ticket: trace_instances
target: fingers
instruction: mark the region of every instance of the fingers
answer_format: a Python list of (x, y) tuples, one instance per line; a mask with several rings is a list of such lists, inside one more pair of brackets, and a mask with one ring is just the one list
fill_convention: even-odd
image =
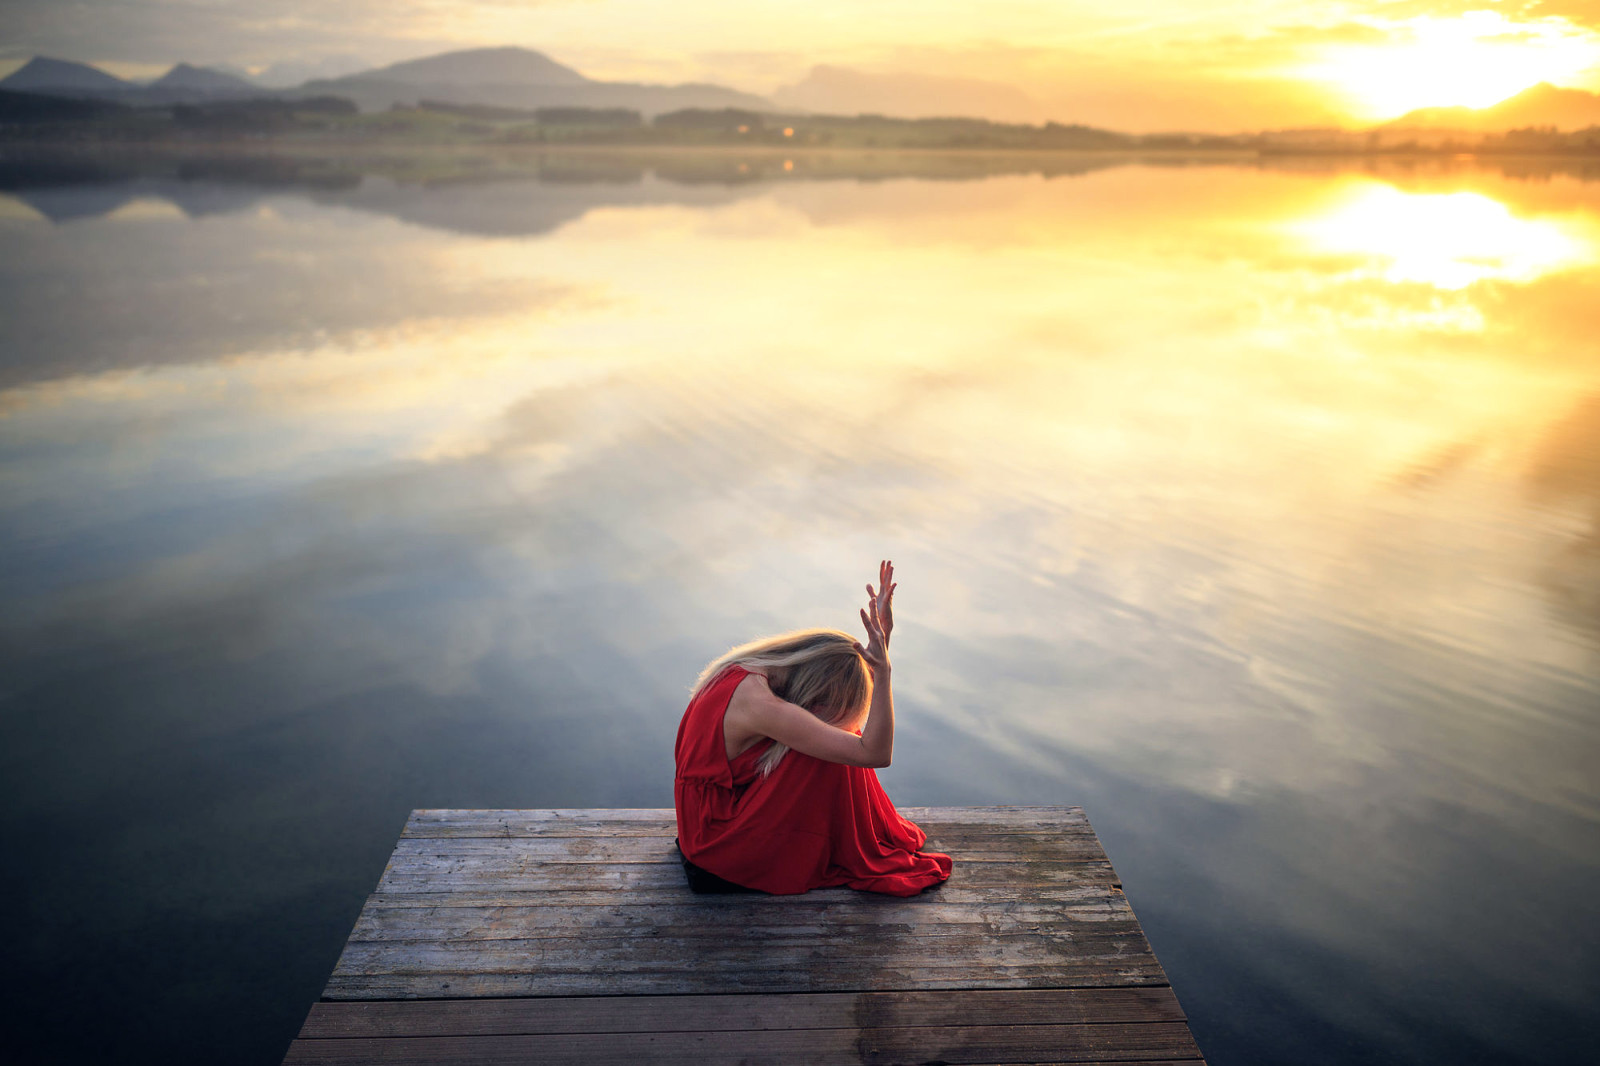
[(892, 597), (899, 584), (893, 580), (894, 570), (892, 560), (880, 559), (879, 581), (876, 587), (870, 582), (864, 585), (868, 598), (868, 606), (860, 611), (863, 624), (874, 643), (887, 643), (887, 631), (892, 622)]
[(876, 643), (881, 643), (884, 638), (883, 630), (877, 619), (875, 608), (870, 617), (866, 608), (860, 611), (862, 622), (868, 633), (870, 640)]

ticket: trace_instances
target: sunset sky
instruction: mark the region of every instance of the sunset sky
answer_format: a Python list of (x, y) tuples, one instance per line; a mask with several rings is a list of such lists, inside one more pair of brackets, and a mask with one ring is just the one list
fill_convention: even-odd
[(1084, 0), (794, 0), (304, 0), (6, 0), (0, 72), (37, 53), (94, 62), (126, 77), (156, 74), (178, 60), (262, 70), (291, 63), (296, 73), (338, 73), (455, 48), (514, 44), (537, 49), (598, 79), (665, 82), (710, 81), (764, 94), (802, 80), (813, 65), (828, 64), (881, 74), (929, 76), (1003, 83), (1026, 95), (996, 93), (982, 109), (999, 119), (1077, 121), (1126, 129), (1237, 129), (1382, 121), (1421, 106), (1486, 106), (1542, 80), (1573, 88), (1600, 89), (1600, 0), (1358, 0), (1351, 2), (1128, 0), (1112, 5)]

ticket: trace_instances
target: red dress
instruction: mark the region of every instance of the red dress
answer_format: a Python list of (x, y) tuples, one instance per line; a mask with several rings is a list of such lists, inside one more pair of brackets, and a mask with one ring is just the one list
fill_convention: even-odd
[(911, 896), (949, 877), (953, 861), (946, 855), (918, 851), (927, 835), (895, 810), (872, 769), (828, 762), (790, 750), (769, 776), (762, 778), (755, 764), (768, 745), (760, 742), (728, 760), (722, 722), (735, 688), (750, 671), (734, 664), (716, 677), (687, 707), (677, 736), (675, 794), (680, 850), (695, 865), (735, 884), (776, 894), (795, 894), (821, 887), (842, 886), (900, 896)]

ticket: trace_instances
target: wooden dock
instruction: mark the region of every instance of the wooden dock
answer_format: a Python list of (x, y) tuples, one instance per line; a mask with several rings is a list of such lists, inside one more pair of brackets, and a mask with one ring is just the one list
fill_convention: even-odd
[(677, 857), (673, 810), (420, 810), (413, 812), (375, 891), (368, 900), (323, 993), (288, 1052), (286, 1064), (417, 1063), (873, 1063), (1198, 1063), (1202, 1058), (1173, 992), (1082, 809), (1074, 807), (903, 808), (929, 835), (929, 847), (955, 856), (949, 882), (908, 900), (835, 889), (794, 896), (692, 894)]

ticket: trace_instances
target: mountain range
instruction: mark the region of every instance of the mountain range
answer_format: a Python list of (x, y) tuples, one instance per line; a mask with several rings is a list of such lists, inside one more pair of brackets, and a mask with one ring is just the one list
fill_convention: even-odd
[(773, 103), (761, 97), (720, 86), (702, 84), (658, 85), (594, 80), (536, 51), (513, 47), (466, 50), (413, 60), (338, 78), (312, 80), (289, 92), (293, 95), (339, 96), (352, 100), (364, 110), (385, 110), (397, 104), (412, 105), (428, 100), (460, 105), (484, 105), (525, 109), (549, 107), (625, 108), (639, 111), (647, 118), (659, 113), (687, 108), (773, 110)]
[[(88, 64), (38, 56), (0, 81), (0, 89), (138, 105), (157, 105), (255, 97), (302, 98), (314, 96), (345, 97), (367, 112), (424, 102), (526, 109), (546, 107), (624, 108), (641, 112), (646, 117), (687, 108), (803, 111), (838, 114), (878, 114), (907, 118), (968, 115), (1015, 122), (1039, 122), (1049, 117), (1046, 106), (1009, 85), (929, 74), (876, 74), (829, 66), (815, 66), (801, 82), (776, 90), (771, 99), (713, 84), (664, 85), (596, 80), (537, 51), (512, 46), (455, 51), (337, 77), (308, 80), (293, 88), (268, 88), (226, 71), (180, 63), (156, 80), (145, 83), (123, 80)], [(1458, 107), (1419, 109), (1376, 128), (1387, 136), (1405, 136), (1411, 131), (1483, 133), (1537, 127), (1577, 130), (1600, 125), (1600, 94), (1540, 84), (1482, 110)]]
[(1415, 110), (1387, 124), (1386, 128), (1392, 130), (1458, 130), (1478, 132), (1491, 132), (1534, 127), (1553, 127), (1565, 131), (1584, 129), (1600, 125), (1600, 94), (1540, 83), (1487, 108), (1441, 107)]
[(711, 84), (658, 85), (594, 80), (533, 50), (508, 47), (465, 50), (407, 61), (336, 78), (313, 79), (290, 89), (269, 89), (227, 72), (181, 63), (151, 83), (125, 81), (87, 64), (37, 56), (0, 82), (1, 89), (146, 105), (196, 102), (250, 96), (293, 98), (336, 96), (351, 100), (366, 112), (427, 101), (518, 108), (561, 107), (624, 108), (640, 111), (646, 116), (687, 108), (774, 110), (774, 104), (766, 98)]
[(167, 104), (215, 99), (265, 95), (269, 93), (245, 79), (225, 72), (180, 62), (156, 80), (143, 83), (122, 79), (87, 64), (45, 57), (35, 57), (0, 82), (0, 89), (139, 105)]
[(0, 81), (0, 87), (17, 91), (42, 92), (60, 95), (113, 92), (136, 88), (135, 84), (116, 77), (87, 64), (37, 56)]

